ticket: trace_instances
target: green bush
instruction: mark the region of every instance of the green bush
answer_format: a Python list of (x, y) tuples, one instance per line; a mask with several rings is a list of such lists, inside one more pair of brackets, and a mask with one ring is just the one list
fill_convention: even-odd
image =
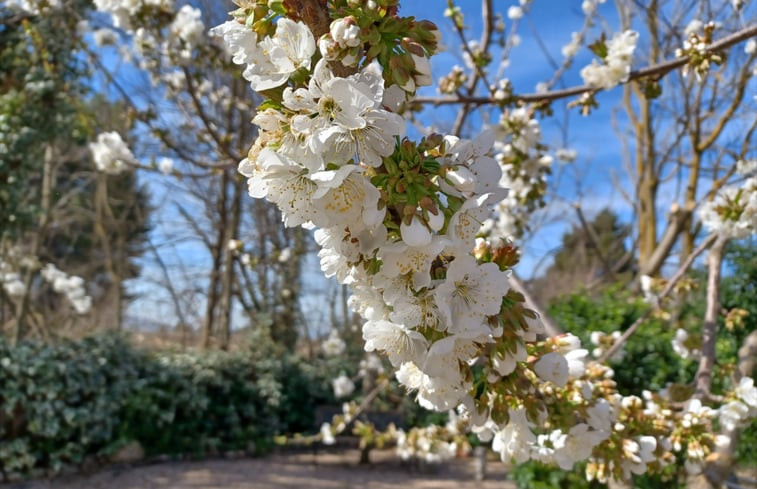
[(275, 434), (312, 429), (314, 405), (330, 400), (327, 380), (318, 377), (318, 371), (294, 355), (261, 351), (261, 343), (251, 342), (259, 348), (231, 353), (149, 353), (137, 350), (122, 338), (111, 334), (55, 345), (25, 342), (12, 349), (0, 340), (0, 471), (8, 478), (46, 471), (54, 473), (67, 466), (76, 466), (89, 457), (104, 458), (130, 441), (138, 441), (148, 454), (212, 454), (221, 451), (247, 449), (266, 450)]
[[(673, 351), (671, 343), (675, 334), (675, 329), (668, 321), (652, 318), (647, 320), (638, 332), (630, 337), (624, 346), (625, 355), (621, 362), (611, 362), (611, 366), (616, 366), (614, 379), (621, 395), (639, 395), (643, 389), (657, 391), (665, 387), (668, 383), (688, 382), (696, 371), (696, 364), (692, 361), (683, 361)], [(619, 330), (624, 331), (650, 307), (645, 302), (629, 291), (618, 287), (612, 287), (594, 296), (584, 293), (577, 293), (565, 296), (555, 301), (550, 308), (550, 312), (559, 324), (565, 325), (566, 329), (580, 338), (584, 347), (591, 351), (593, 347), (590, 341), (590, 332), (597, 331), (608, 333)], [(690, 306), (683, 305), (679, 321), (699, 320), (696, 311), (692, 311)], [(623, 368), (617, 368), (620, 363)]]
[(0, 416), (0, 467), (4, 473), (25, 473), (37, 468), (48, 468), (56, 471), (66, 465), (79, 463), (88, 455), (103, 455), (113, 448), (120, 430), (119, 416), (127, 400), (137, 387), (139, 356), (119, 339), (114, 337), (89, 338), (80, 342), (69, 342), (53, 347), (35, 343), (23, 343), (12, 349), (4, 342), (0, 342)]

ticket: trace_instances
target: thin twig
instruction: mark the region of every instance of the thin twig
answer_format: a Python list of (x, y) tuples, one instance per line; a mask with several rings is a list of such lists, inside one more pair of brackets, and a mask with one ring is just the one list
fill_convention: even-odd
[[(472, 97), (475, 93), (479, 80), (482, 80), (488, 89), (489, 83), (483, 68), (475, 62), (475, 56), (468, 45), (463, 28), (455, 23), (453, 23), (461, 42), (462, 49), (468, 54), (474, 66), (474, 72), (466, 88), (466, 97)], [(491, 43), (491, 35), (494, 28), (494, 24), (492, 16), (493, 9), (492, 0), (482, 0), (482, 19), (484, 27), (481, 42), (481, 48), (482, 52), (487, 53)], [(452, 134), (459, 135), (465, 120), (472, 106), (466, 103), (460, 110), (453, 125)]]
[[(683, 277), (697, 257), (717, 239), (717, 234), (711, 234), (697, 247), (681, 265), (674, 275), (671, 278), (658, 296), (658, 299), (663, 299), (668, 296), (678, 282)], [(617, 352), (628, 339), (651, 315), (655, 310), (655, 308), (650, 308), (631, 325), (623, 334), (608, 350), (603, 353), (598, 360), (601, 363), (606, 362), (611, 356)]]

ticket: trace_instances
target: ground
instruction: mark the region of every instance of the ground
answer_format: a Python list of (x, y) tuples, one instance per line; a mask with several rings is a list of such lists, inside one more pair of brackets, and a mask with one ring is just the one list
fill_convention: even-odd
[(461, 458), (430, 468), (423, 468), (401, 463), (392, 450), (376, 451), (371, 453), (372, 465), (358, 465), (358, 450), (349, 450), (277, 454), (261, 458), (245, 458), (233, 460), (212, 460), (188, 462), (175, 462), (106, 468), (89, 475), (76, 475), (0, 486), (4, 489), (287, 489), (292, 488), (339, 489), (511, 489), (515, 486), (506, 481), (506, 472), (504, 465), (498, 462), (488, 462), (486, 481), (478, 482), (473, 479), (474, 463), (473, 458)]

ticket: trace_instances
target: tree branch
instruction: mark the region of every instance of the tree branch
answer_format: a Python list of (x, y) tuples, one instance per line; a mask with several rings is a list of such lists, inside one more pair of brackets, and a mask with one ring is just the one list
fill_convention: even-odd
[[(569, 97), (589, 92), (593, 93), (601, 90), (585, 85), (574, 87), (543, 93), (534, 93), (519, 95), (513, 95), (510, 100), (514, 102), (545, 102)], [(501, 104), (502, 102), (491, 97), (457, 95), (459, 96), (431, 97), (416, 97), (413, 102), (437, 105), (466, 104), (476, 106), (491, 104)], [(630, 72), (627, 83), (641, 78), (662, 76), (673, 70), (683, 66), (689, 61), (689, 57), (682, 56)], [(757, 24), (753, 24), (742, 29), (713, 43), (706, 50), (709, 54), (722, 50), (747, 39), (757, 36)]]
[(519, 292), (523, 295), (526, 301), (527, 305), (539, 315), (545, 327), (546, 332), (548, 336), (556, 336), (562, 334), (564, 331), (554, 320), (528, 290), (524, 283), (513, 273), (509, 278), (511, 285)]
[(594, 248), (605, 270), (613, 281), (617, 277), (614, 270), (600, 246), (599, 239), (594, 228), (586, 219), (582, 210), (580, 203), (576, 202), (573, 206), (576, 212), (580, 222), (588, 238), (590, 243)]
[(701, 399), (707, 399), (710, 394), (712, 371), (715, 361), (715, 346), (717, 331), (717, 320), (720, 307), (719, 295), (721, 270), (724, 251), (728, 239), (721, 236), (715, 241), (707, 256), (708, 274), (708, 279), (706, 297), (706, 309), (704, 318), (702, 350), (699, 366), (695, 378), (696, 387), (695, 396)]
[[(674, 275), (673, 275), (659, 295), (657, 299), (662, 299), (668, 296), (678, 281), (684, 276), (696, 258), (698, 256), (713, 243), (717, 240), (717, 234), (711, 234), (701, 243), (681, 265)], [(606, 362), (611, 356), (617, 352), (628, 339), (649, 317), (655, 309), (651, 307), (631, 325), (623, 334), (598, 360), (601, 363)]]

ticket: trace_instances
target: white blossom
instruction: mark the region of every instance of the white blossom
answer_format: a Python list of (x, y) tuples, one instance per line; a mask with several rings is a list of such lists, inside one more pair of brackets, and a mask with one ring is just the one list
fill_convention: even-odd
[(363, 327), (363, 338), (365, 342), (365, 351), (369, 352), (377, 350), (386, 353), (392, 365), (398, 366), (406, 362), (413, 362), (417, 364), (421, 364), (425, 355), (427, 347), (427, 340), (417, 331), (407, 329), (401, 325), (384, 320), (366, 321)]
[(105, 173), (115, 175), (127, 170), (129, 166), (137, 164), (135, 157), (117, 132), (106, 132), (98, 135), (96, 141), (89, 144), (90, 151), (97, 169)]
[(330, 356), (337, 356), (341, 354), (345, 351), (346, 346), (345, 341), (341, 339), (337, 330), (332, 329), (327, 340), (322, 343), (322, 348), (325, 355)]
[(754, 384), (754, 380), (750, 377), (745, 376), (740, 379), (739, 383), (734, 392), (739, 399), (753, 409), (757, 409), (757, 388)]
[(540, 358), (533, 368), (534, 372), (542, 379), (553, 383), (559, 387), (563, 387), (566, 383), (569, 377), (569, 366), (565, 356), (557, 352), (550, 352)]
[(332, 38), (340, 47), (345, 48), (356, 47), (361, 44), (360, 33), (360, 29), (354, 18), (350, 17), (335, 19), (330, 26), (330, 33)]
[(591, 65), (584, 67), (580, 72), (585, 84), (591, 87), (608, 89), (628, 80), (633, 55), (639, 35), (636, 31), (628, 30), (621, 33), (617, 33), (606, 43), (607, 47), (607, 55), (601, 64), (594, 60)]
[(294, 72), (301, 68), (309, 69), (311, 65), (311, 59), (315, 51), (315, 41), (311, 31), (303, 22), (295, 22), (285, 17), (277, 19), (275, 34), (260, 40), (254, 48), (248, 44), (252, 38), (250, 34), (228, 22), (219, 26), (217, 32), (223, 36), (228, 45), (235, 62), (243, 61), (248, 65), (243, 73), (244, 78), (249, 81), (254, 91), (263, 91), (277, 87), (285, 83)]
[(325, 445), (333, 445), (336, 441), (330, 423), (324, 422), (321, 426), (320, 430), (321, 440)]
[(498, 266), (493, 263), (477, 264), (475, 259), (469, 255), (464, 255), (456, 258), (448, 268), (445, 282), (437, 286), (434, 293), (437, 305), (447, 325), (447, 329), (451, 332), (473, 338), (488, 332), (487, 328), (484, 324), (486, 316), (494, 315), (500, 310), (502, 297), (508, 290), (508, 278), (506, 273), (499, 270)]
[(336, 398), (341, 398), (346, 397), (353, 393), (355, 388), (354, 384), (350, 378), (343, 374), (339, 374), (341, 375), (332, 380), (332, 387)]
[[(699, 215), (705, 227), (726, 237), (737, 239), (744, 238), (757, 232), (757, 175), (746, 179), (743, 183), (729, 186), (720, 190), (713, 200), (707, 202), (700, 208)], [(748, 171), (750, 165), (745, 163), (741, 167), (744, 171)]]
[(85, 314), (89, 312), (92, 306), (92, 301), (91, 297), (87, 295), (84, 286), (84, 281), (81, 277), (75, 276), (70, 276), (56, 267), (52, 263), (48, 263), (40, 272), (43, 279), (52, 285), (55, 292), (65, 295), (70, 304), (78, 314)]
[(757, 52), (757, 42), (754, 38), (750, 38), (745, 44), (744, 48), (744, 52), (749, 55), (751, 55)]
[(158, 162), (158, 167), (159, 171), (165, 175), (169, 175), (173, 172), (174, 162), (171, 158), (163, 157)]
[(507, 462), (513, 461), (516, 463), (522, 463), (528, 460), (530, 456), (530, 446), (536, 441), (536, 437), (532, 431), (526, 418), (526, 412), (524, 408), (512, 409), (509, 410), (509, 421), (505, 428), (495, 433), (492, 442), (492, 450), (499, 453), (502, 461)]
[(508, 18), (512, 20), (517, 20), (521, 18), (522, 18), (523, 14), (524, 14), (523, 9), (519, 6), (512, 6), (508, 8), (507, 13)]

